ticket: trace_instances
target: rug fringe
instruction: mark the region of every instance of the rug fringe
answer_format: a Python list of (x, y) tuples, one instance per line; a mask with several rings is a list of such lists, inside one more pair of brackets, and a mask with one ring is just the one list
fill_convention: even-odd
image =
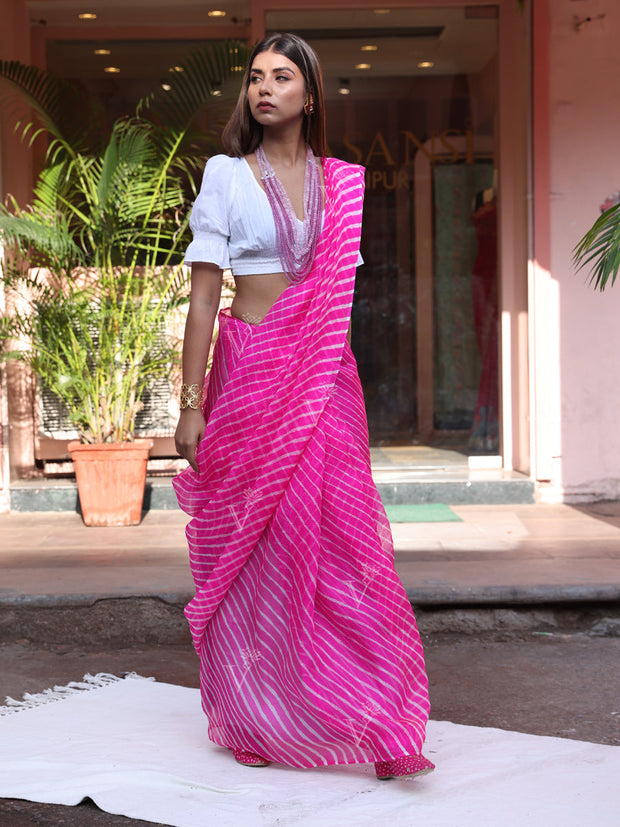
[(125, 680), (140, 680), (155, 681), (154, 677), (144, 677), (132, 671), (118, 676), (108, 673), (99, 673), (95, 675), (88, 673), (79, 681), (70, 682), (65, 686), (55, 686), (38, 693), (25, 693), (22, 700), (6, 697), (5, 706), (0, 706), (0, 717), (65, 699), (69, 697)]

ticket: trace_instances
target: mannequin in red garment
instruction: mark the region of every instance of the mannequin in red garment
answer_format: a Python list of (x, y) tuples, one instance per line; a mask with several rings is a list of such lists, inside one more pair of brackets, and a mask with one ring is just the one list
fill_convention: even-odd
[(498, 417), (499, 399), (498, 376), (498, 304), (497, 281), (497, 202), (494, 190), (486, 190), (477, 197), (472, 220), (475, 227), (478, 243), (478, 253), (472, 272), (472, 296), (476, 333), (482, 365), (479, 389), (469, 447), (477, 451), (496, 451), (499, 447), (499, 422)]

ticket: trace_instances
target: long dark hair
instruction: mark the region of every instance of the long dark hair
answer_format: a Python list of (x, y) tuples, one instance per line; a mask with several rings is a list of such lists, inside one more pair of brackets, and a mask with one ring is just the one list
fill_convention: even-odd
[(236, 106), (222, 133), (222, 143), (225, 151), (229, 156), (240, 157), (254, 152), (262, 140), (263, 127), (252, 116), (249, 108), (247, 91), (250, 83), (250, 70), (257, 55), (271, 49), (285, 56), (299, 68), (304, 78), (307, 97), (312, 96), (314, 111), (310, 114), (304, 113), (302, 128), (302, 133), (306, 142), (311, 148), (316, 157), (324, 157), (328, 155), (325, 125), (325, 108), (322, 75), (318, 58), (314, 50), (299, 36), (289, 33), (273, 33), (258, 43), (251, 53)]

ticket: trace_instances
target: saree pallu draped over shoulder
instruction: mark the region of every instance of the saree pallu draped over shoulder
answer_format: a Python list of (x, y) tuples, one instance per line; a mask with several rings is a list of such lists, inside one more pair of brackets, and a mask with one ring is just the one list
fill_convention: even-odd
[(347, 340), (362, 217), (363, 168), (332, 159), (325, 159), (326, 215), (312, 270), (302, 283), (287, 287), (259, 326), (250, 325), (223, 311), (205, 401), (206, 433), (198, 449), (199, 475), (189, 467), (173, 481), (181, 507), (192, 517), (186, 529), (196, 593), (185, 611), (200, 660), (201, 693), (210, 739), (221, 746), (247, 749), (271, 760), (300, 768), (387, 760), (421, 751), (429, 709), (422, 647), (409, 601), (394, 568), (394, 552), (389, 524), (371, 475), (366, 415), (356, 364)]

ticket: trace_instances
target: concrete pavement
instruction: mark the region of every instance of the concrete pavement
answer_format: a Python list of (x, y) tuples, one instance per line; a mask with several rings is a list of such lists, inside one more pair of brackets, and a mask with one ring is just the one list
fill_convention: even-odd
[[(613, 744), (620, 744), (618, 700), (620, 637), (617, 608), (620, 600), (620, 503), (600, 503), (585, 507), (538, 505), (482, 505), (452, 506), (462, 522), (393, 524), (397, 569), (414, 604), (423, 639), (435, 719)], [(175, 684), (197, 686), (198, 668), (181, 607), (193, 594), (184, 535), (185, 517), (180, 512), (151, 511), (137, 528), (86, 528), (75, 512), (0, 514), (0, 701), (78, 679), (85, 673), (133, 671)], [(0, 800), (0, 822), (20, 827), (66, 824), (78, 827), (122, 827), (147, 823), (101, 812), (88, 800), (75, 808), (13, 800)], [(458, 620), (447, 630), (445, 616)]]
[[(620, 502), (608, 502), (576, 507), (561, 505), (464, 505), (451, 507), (462, 522), (414, 523), (392, 523), (396, 549), (396, 567), (412, 602), (417, 606), (541, 604), (577, 601), (620, 601)], [(75, 512), (10, 513), (0, 515), (0, 608), (20, 608), (86, 606), (110, 598), (156, 598), (168, 604), (184, 604), (193, 594), (184, 534), (186, 516), (178, 511), (150, 511), (139, 526), (123, 528), (87, 528)]]

